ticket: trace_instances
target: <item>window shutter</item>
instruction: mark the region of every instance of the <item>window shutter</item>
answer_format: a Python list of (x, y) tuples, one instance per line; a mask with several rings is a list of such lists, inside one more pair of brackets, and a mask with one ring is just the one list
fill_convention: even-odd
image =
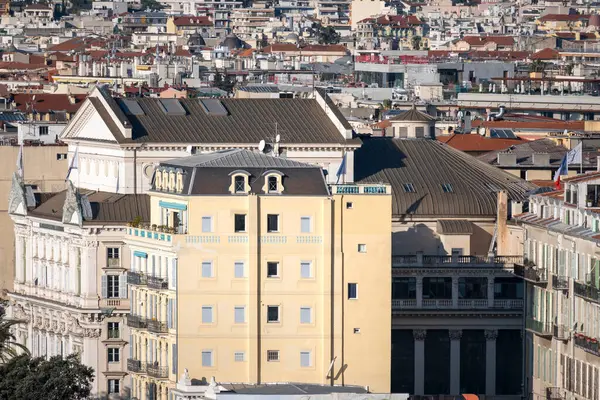
[(108, 291), (107, 278), (109, 278), (105, 275), (101, 276), (101, 288), (102, 298), (107, 298), (108, 296)]
[(175, 299), (173, 299), (172, 304), (172, 323), (174, 328), (178, 327), (177, 326), (177, 300)]
[(177, 283), (177, 260), (178, 259), (174, 258), (172, 260), (172, 278), (173, 286), (176, 287)]
[(130, 334), (129, 347), (129, 358), (133, 358), (133, 347), (134, 345), (133, 340), (133, 336), (134, 335)]
[(235, 307), (234, 312), (235, 319), (235, 323), (245, 323), (245, 307)]
[(118, 277), (119, 283), (119, 296), (121, 299), (125, 299), (128, 297), (127, 294), (127, 282), (125, 278), (125, 275), (121, 275)]
[(172, 300), (170, 299), (168, 299), (167, 310), (167, 326), (170, 330), (172, 327), (172, 313), (171, 315), (172, 309), (171, 311), (172, 304)]
[(177, 361), (178, 357), (177, 352), (177, 346), (178, 345), (174, 344), (172, 346), (172, 372), (173, 374), (177, 374)]

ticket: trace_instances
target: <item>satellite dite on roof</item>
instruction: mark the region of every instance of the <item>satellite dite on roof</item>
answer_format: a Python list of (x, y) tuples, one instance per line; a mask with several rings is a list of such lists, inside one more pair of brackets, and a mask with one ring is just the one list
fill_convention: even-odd
[(261, 140), (258, 145), (258, 149), (260, 152), (264, 152), (265, 148), (266, 148), (266, 144), (265, 140)]

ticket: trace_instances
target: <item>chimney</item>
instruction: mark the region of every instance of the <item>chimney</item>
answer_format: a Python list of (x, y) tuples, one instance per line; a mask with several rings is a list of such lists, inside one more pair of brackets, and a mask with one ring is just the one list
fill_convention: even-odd
[(497, 156), (497, 161), (500, 166), (514, 166), (517, 164), (516, 159), (516, 154), (508, 152), (499, 152)]
[(497, 218), (496, 222), (497, 232), (497, 255), (507, 255), (511, 254), (508, 244), (508, 229), (507, 225), (508, 213), (508, 197), (506, 191), (499, 191), (497, 195)]
[(536, 166), (549, 166), (550, 164), (550, 155), (547, 153), (534, 153), (532, 159), (533, 157), (533, 164)]

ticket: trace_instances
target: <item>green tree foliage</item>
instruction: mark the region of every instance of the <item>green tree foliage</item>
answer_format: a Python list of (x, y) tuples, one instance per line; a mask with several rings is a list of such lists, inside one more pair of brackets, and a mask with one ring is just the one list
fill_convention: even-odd
[(0, 364), (7, 362), (18, 354), (18, 349), (20, 349), (27, 353), (28, 351), (26, 347), (21, 344), (16, 342), (16, 339), (12, 331), (13, 327), (24, 322), (17, 320), (6, 318), (6, 302), (0, 302)]
[(27, 353), (13, 358), (7, 363), (0, 366), (0, 400), (35, 400), (39, 399), (52, 400), (81, 400), (89, 398), (94, 374), (93, 369), (82, 364), (79, 360), (77, 355), (73, 354), (63, 358), (56, 356), (46, 360), (42, 358), (31, 358)]
[(313, 36), (316, 36), (319, 44), (337, 44), (340, 40), (340, 36), (334, 28), (330, 26), (324, 27), (320, 24), (313, 24), (312, 29)]
[(224, 77), (221, 73), (217, 72), (215, 75), (213, 85), (218, 88), (229, 93), (232, 93), (235, 86), (235, 81), (231, 79), (232, 78), (228, 75), (226, 73)]
[(142, 10), (148, 10), (146, 9), (153, 10), (160, 10), (164, 7), (156, 0), (141, 0), (141, 6)]
[(412, 36), (411, 41), (412, 49), (415, 50), (420, 50), (421, 46), (422, 38), (419, 36)]

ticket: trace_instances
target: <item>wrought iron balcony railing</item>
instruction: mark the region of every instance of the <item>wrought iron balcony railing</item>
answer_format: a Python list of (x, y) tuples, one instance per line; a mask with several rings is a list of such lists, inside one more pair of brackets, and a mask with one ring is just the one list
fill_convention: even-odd
[(156, 378), (168, 378), (168, 367), (160, 366), (154, 363), (147, 363), (146, 366), (146, 371), (148, 375), (153, 377)]
[(554, 324), (553, 327), (553, 337), (559, 340), (567, 340), (569, 337), (569, 331), (567, 327), (561, 324)]
[(575, 346), (581, 348), (585, 351), (596, 356), (600, 356), (600, 345), (597, 339), (593, 338), (586, 337), (580, 334), (576, 334), (574, 337), (574, 342)]
[(144, 370), (145, 364), (142, 364), (140, 360), (133, 359), (129, 358), (131, 359), (127, 359), (127, 370), (130, 372), (136, 372), (134, 373), (144, 372)]
[(128, 272), (127, 273), (127, 283), (133, 285), (139, 285), (143, 286), (147, 285), (147, 275), (144, 274), (139, 272), (134, 272), (130, 271)]
[(534, 283), (547, 283), (547, 272), (543, 269), (539, 269), (534, 266), (528, 266), (516, 264), (514, 268), (514, 274), (521, 277), (527, 281)]
[(168, 285), (168, 282), (166, 278), (161, 278), (152, 276), (148, 276), (147, 279), (147, 285), (149, 288), (158, 289), (167, 289)]
[(550, 337), (553, 335), (553, 328), (552, 324), (535, 320), (530, 317), (527, 317), (526, 322), (526, 329), (537, 334), (541, 336)]
[(568, 277), (562, 276), (552, 275), (552, 285), (553, 289), (560, 290), (568, 290), (569, 286), (569, 284)]
[(546, 399), (549, 400), (563, 400), (565, 397), (565, 393), (563, 389), (562, 388), (554, 387), (550, 387), (546, 388)]
[(574, 284), (574, 291), (575, 295), (600, 304), (600, 290), (593, 285), (575, 281)]
[(148, 320), (147, 323), (147, 327), (148, 331), (156, 333), (166, 333), (168, 332), (168, 328), (166, 323), (154, 320)]
[(141, 317), (136, 315), (131, 314), (127, 316), (127, 324), (130, 328), (145, 329), (147, 326), (147, 321)]

